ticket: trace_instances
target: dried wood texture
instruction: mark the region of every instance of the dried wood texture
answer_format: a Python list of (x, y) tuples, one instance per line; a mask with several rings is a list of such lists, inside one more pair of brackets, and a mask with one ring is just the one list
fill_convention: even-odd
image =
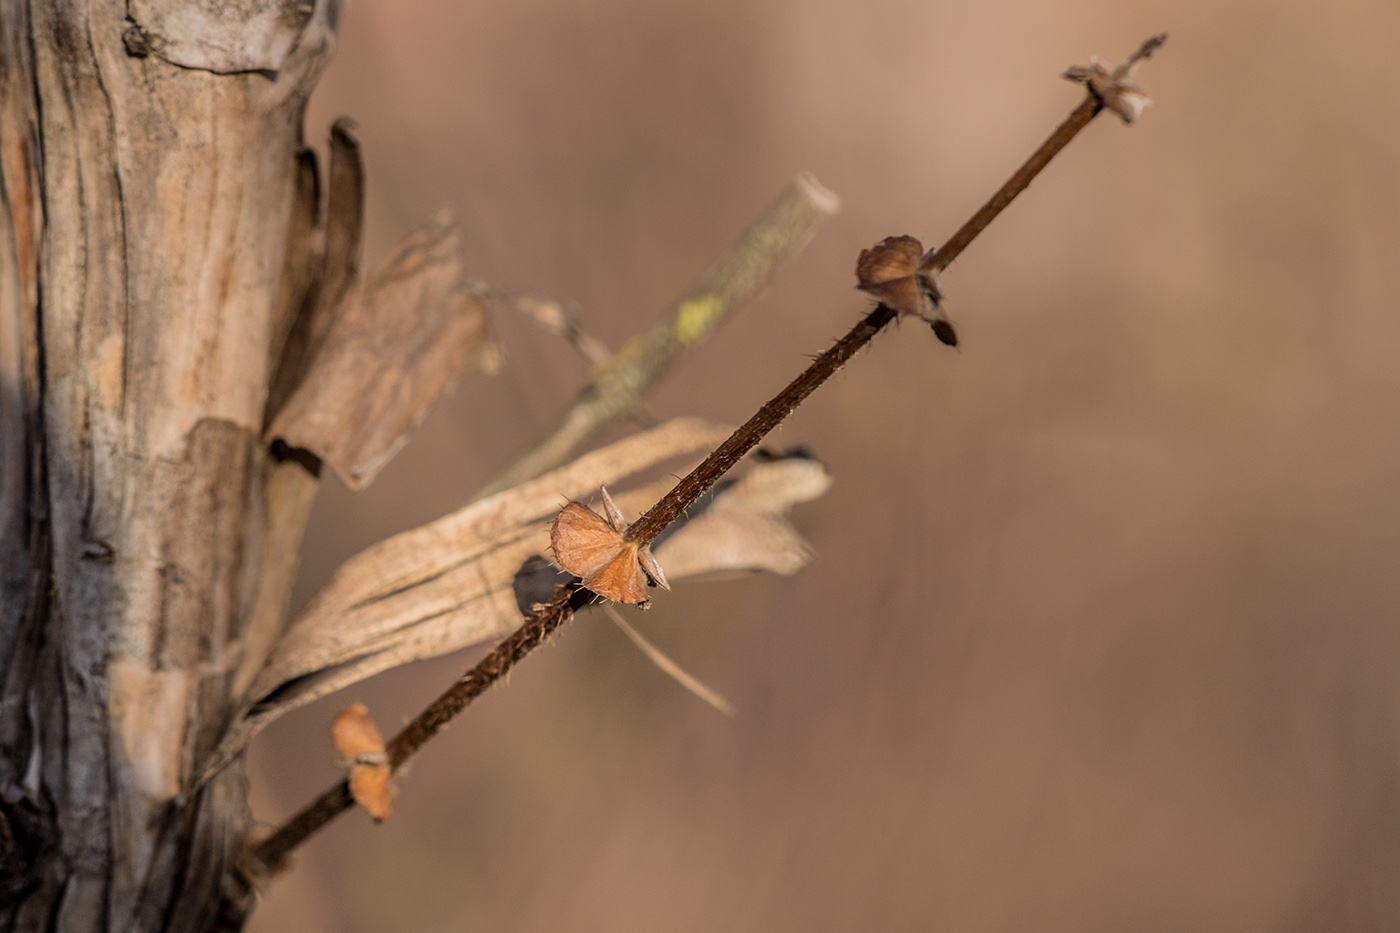
[(128, 53), (139, 56), (152, 55), (179, 66), (227, 74), (250, 71), (276, 73), (283, 68), (316, 6), (305, 0), (245, 0), (217, 3), (191, 3), (186, 0), (128, 0), (128, 14), (132, 24), (122, 34)]
[(297, 181), (301, 109), (329, 49), (331, 11), (322, 4), (295, 28), (297, 42), (275, 78), (260, 74), (219, 75), (129, 53), (125, 4), (70, 2), (26, 5), (10, 0), (0, 7), (5, 49), (7, 146), (35, 159), (29, 164), (7, 157), (4, 212), (12, 262), (27, 297), (5, 306), (6, 331), (21, 334), (20, 399), (21, 423), (40, 426), (25, 439), (34, 464), (20, 499), (29, 531), (28, 566), (40, 568), (45, 593), (29, 589), (15, 628), (13, 662), (6, 671), (3, 772), (7, 813), (35, 813), (44, 850), (31, 852), (21, 889), (2, 921), (15, 929), (206, 929), (218, 925), (229, 858), (247, 822), (241, 775), (234, 769), (192, 800), (176, 802), (230, 711), (226, 688), (257, 579), (263, 455), (260, 439), (271, 323)]
[[(357, 282), (362, 173), (347, 127), (336, 128), (326, 230), (321, 234), (319, 173), (300, 136), (305, 101), (332, 49), (339, 0), (211, 4), (172, 0), (65, 0), (42, 4), (0, 0), (0, 688), (0, 930), (206, 930), (239, 926), (249, 901), (230, 865), (247, 829), (244, 779), (236, 766), (195, 790), (195, 765), (209, 757), (276, 636), (319, 466), (317, 456), (263, 440), (270, 415), (357, 483), (366, 483), (481, 340), (485, 324), (464, 297), (452, 233), (439, 225), (412, 237), (361, 292)], [(409, 387), (379, 406), (351, 397), (359, 431), (339, 447), (319, 442), (306, 408), (344, 384), (348, 361), (366, 359), (365, 332), (387, 316), (394, 324), (373, 354), (377, 373), (397, 372)]]

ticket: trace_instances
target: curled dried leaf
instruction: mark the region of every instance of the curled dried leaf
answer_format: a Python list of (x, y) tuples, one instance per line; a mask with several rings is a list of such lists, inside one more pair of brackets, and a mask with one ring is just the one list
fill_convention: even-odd
[[(502, 637), (515, 629), (528, 609), (521, 609), (513, 581), (524, 561), (547, 550), (550, 526), (558, 511), (559, 496), (580, 497), (604, 483), (613, 483), (674, 457), (715, 447), (731, 434), (732, 428), (691, 419), (676, 419), (592, 452), (542, 477), (478, 501), (433, 522), (382, 541), (348, 561), (287, 628), (245, 690), (241, 706), (216, 749), (201, 766), (201, 784), (232, 760), (263, 727), (289, 711), (388, 668)], [(675, 481), (668, 479), (649, 488), (633, 501), (623, 501), (631, 510), (653, 503)]]

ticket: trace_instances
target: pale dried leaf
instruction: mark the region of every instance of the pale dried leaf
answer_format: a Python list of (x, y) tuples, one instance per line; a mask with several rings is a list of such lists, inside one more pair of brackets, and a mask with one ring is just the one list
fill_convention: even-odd
[(811, 559), (811, 549), (784, 516), (794, 504), (822, 496), (831, 484), (830, 474), (818, 460), (798, 456), (757, 463), (735, 482), (721, 489), (708, 507), (698, 512), (673, 533), (663, 537), (654, 550), (672, 579), (730, 572), (764, 570), (783, 575), (793, 575)]
[(464, 284), (459, 239), (451, 221), (442, 216), (411, 234), (371, 275), (362, 290), (348, 294), (310, 368), (267, 432), (268, 441), (279, 438), (292, 447), (310, 450), (331, 466), (350, 488), (363, 488), (406, 442), (408, 435), (468, 362), (489, 359), (490, 340), (484, 302)]
[[(472, 504), (437, 521), (382, 541), (348, 561), (289, 627), (247, 692), (245, 704), (216, 752), (206, 776), (232, 758), (259, 729), (286, 711), (388, 668), (505, 635), (518, 626), (522, 618), (511, 584), (524, 561), (547, 550), (550, 525), (564, 499), (585, 497), (595, 489), (674, 457), (717, 446), (730, 430), (693, 419), (677, 419), (591, 453), (543, 477)], [(647, 505), (676, 482), (668, 478), (647, 491)], [(635, 500), (622, 496), (624, 509)]]

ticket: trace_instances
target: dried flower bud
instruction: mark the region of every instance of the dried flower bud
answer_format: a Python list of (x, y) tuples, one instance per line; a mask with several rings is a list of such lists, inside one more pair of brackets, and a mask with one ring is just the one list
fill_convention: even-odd
[(1122, 63), (1111, 71), (1098, 57), (1092, 57), (1089, 66), (1072, 66), (1063, 75), (1066, 79), (1086, 85), (1089, 91), (1107, 108), (1118, 114), (1125, 124), (1133, 123), (1151, 101), (1144, 89), (1128, 80), (1136, 66), (1146, 59), (1166, 41), (1166, 33), (1153, 35)]
[(331, 727), (332, 740), (336, 748), (351, 764), (348, 782), (353, 799), (377, 821), (382, 821), (391, 815), (397, 792), (391, 782), (391, 771), (382, 736), (363, 703), (355, 703), (343, 710), (334, 720)]
[(957, 346), (956, 332), (941, 307), (944, 295), (932, 265), (933, 250), (925, 254), (920, 240), (908, 235), (886, 238), (871, 249), (862, 250), (857, 265), (858, 288), (877, 298), (881, 303), (901, 316), (916, 316), (929, 323), (940, 341), (951, 346)]
[(633, 604), (645, 609), (649, 602), (646, 592), (647, 578), (664, 589), (670, 589), (664, 573), (647, 547), (624, 539), (627, 524), (606, 489), (600, 486), (606, 519), (579, 502), (569, 502), (556, 518), (551, 530), (551, 544), (556, 561), (564, 570), (581, 578), (584, 587), (610, 600)]

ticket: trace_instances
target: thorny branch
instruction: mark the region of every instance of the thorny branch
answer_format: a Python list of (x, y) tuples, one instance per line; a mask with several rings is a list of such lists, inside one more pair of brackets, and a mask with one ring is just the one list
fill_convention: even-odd
[[(628, 539), (644, 544), (651, 542), (806, 398), (841, 367), (895, 317), (895, 312), (881, 303), (725, 441), (626, 531)], [(404, 728), (387, 746), (392, 768), (397, 769), (459, 713), (594, 597), (574, 584), (564, 584), (513, 633)], [(1141, 95), (1141, 90), (1125, 81), (1134, 66), (1152, 54), (1165, 40), (1165, 33), (1149, 38), (1111, 74), (1102, 68), (1071, 69), (1065, 77), (1087, 84), (1087, 96), (994, 195), (933, 254), (934, 272), (944, 271), (1077, 134), (1120, 93)], [(345, 781), (329, 789), (247, 853), (244, 869), (253, 878), (264, 877), (280, 869), (290, 852), (353, 803)], [(1096, 81), (1084, 79), (1091, 71)]]

